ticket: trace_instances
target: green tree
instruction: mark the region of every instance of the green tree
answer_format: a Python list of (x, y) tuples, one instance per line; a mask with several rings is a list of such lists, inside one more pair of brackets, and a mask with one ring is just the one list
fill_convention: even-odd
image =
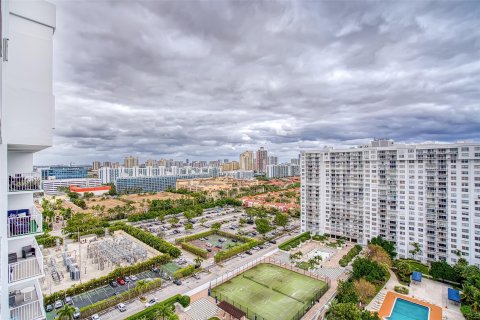
[(361, 312), (354, 303), (338, 303), (331, 307), (329, 311), (328, 318), (328, 319), (337, 320), (361, 320)]
[(418, 254), (422, 252), (421, 248), (419, 243), (415, 242), (410, 243), (410, 244), (413, 248), (409, 252), (412, 256), (414, 260)]
[(59, 320), (72, 320), (75, 312), (75, 307), (71, 306), (66, 304), (63, 308), (57, 311), (57, 315)]
[(370, 242), (372, 244), (381, 246), (389, 255), (391, 259), (394, 259), (395, 258), (397, 254), (396, 252), (394, 243), (391, 241), (386, 240), (379, 236), (376, 237), (371, 239)]
[(288, 223), (289, 219), (288, 215), (280, 213), (277, 213), (275, 216), (275, 217), (274, 221), (276, 225), (281, 227), (285, 228)]
[(368, 281), (374, 283), (382, 283), (386, 278), (388, 274), (387, 270), (376, 262), (373, 261), (366, 258), (356, 258), (352, 265), (353, 268), (352, 273), (352, 278), (355, 279), (365, 278)]
[(193, 224), (191, 223), (185, 223), (184, 228), (186, 229), (184, 230), (189, 230), (193, 229)]
[(220, 222), (216, 222), (212, 224), (211, 227), (212, 230), (219, 230), (221, 228), (221, 224)]
[(410, 265), (406, 262), (401, 260), (396, 260), (394, 264), (395, 269), (396, 267), (397, 273), (402, 280), (407, 280), (407, 278), (412, 272)]
[(447, 262), (443, 261), (436, 261), (431, 263), (430, 271), (430, 275), (437, 279), (447, 280), (452, 281), (458, 281), (459, 279), (459, 274), (456, 273), (454, 267), (450, 266)]
[(148, 286), (148, 283), (144, 280), (138, 280), (135, 284), (135, 289), (137, 292), (137, 293), (141, 294), (145, 291)]
[(179, 221), (179, 219), (175, 217), (170, 218), (168, 221), (170, 224), (177, 224)]
[(337, 293), (337, 298), (336, 298), (338, 303), (351, 303), (356, 304), (359, 302), (359, 298), (356, 292), (355, 286), (354, 286), (353, 282), (349, 281), (342, 281), (340, 280), (338, 284)]
[(194, 262), (196, 267), (200, 267), (202, 262), (203, 262), (203, 259), (199, 257), (197, 257), (193, 260)]
[(157, 311), (155, 313), (155, 319), (160, 320), (164, 320), (169, 316), (172, 314), (172, 309), (170, 305), (166, 304), (162, 304), (157, 307)]
[(271, 228), (268, 220), (264, 218), (260, 218), (255, 220), (256, 229), (260, 234), (264, 235), (271, 230)]

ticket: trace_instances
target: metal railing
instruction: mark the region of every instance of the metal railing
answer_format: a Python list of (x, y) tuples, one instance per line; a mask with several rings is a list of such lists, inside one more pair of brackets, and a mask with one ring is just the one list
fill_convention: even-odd
[(38, 172), (30, 172), (28, 173), (14, 173), (9, 175), (8, 182), (8, 192), (33, 191), (37, 191), (41, 190), (41, 174)]
[(7, 218), (8, 226), (8, 238), (14, 237), (33, 234), (41, 234), (43, 231), (42, 225), (43, 219), (42, 215), (34, 205), (30, 210), (28, 214), (23, 216), (14, 216)]
[(34, 320), (43, 318), (42, 304), (40, 300), (36, 300), (17, 307), (10, 308), (10, 320)]
[(23, 259), (17, 262), (9, 264), (9, 283), (11, 283), (19, 281), (37, 276), (43, 275), (43, 257), (41, 252), (35, 240), (35, 245), (31, 246), (35, 249), (35, 256), (31, 257), (32, 258)]

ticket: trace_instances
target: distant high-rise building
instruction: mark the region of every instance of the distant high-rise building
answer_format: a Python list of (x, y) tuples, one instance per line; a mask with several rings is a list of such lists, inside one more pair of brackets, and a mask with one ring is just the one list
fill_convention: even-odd
[(293, 176), (299, 176), (299, 167), (300, 166), (289, 163), (286, 163), (282, 164), (271, 164), (267, 165), (267, 178), (281, 178)]
[(153, 167), (157, 166), (157, 161), (153, 159), (148, 159), (147, 161), (146, 159), (145, 166), (149, 167)]
[(242, 153), (241, 152), (239, 161), (241, 170), (250, 170), (248, 171), (254, 170), (254, 156), (253, 151), (246, 151)]
[(229, 161), (228, 157), (227, 159), (226, 157), (223, 161), (223, 163), (228, 163)]
[(256, 151), (256, 165), (255, 169), (257, 172), (264, 173), (266, 172), (266, 167), (268, 164), (268, 151), (263, 148), (265, 147), (259, 147), (261, 148)]
[(231, 161), (233, 162), (228, 162), (223, 164), (222, 167), (222, 171), (228, 171), (239, 170), (240, 168), (239, 162), (235, 161)]
[(125, 157), (124, 162), (124, 167), (129, 168), (135, 167), (138, 166), (138, 158), (131, 156), (127, 156), (129, 157)]
[(277, 165), (278, 163), (278, 157), (274, 156), (269, 156), (268, 159), (268, 165)]
[(299, 165), (300, 162), (298, 158), (292, 158), (290, 162), (291, 164), (295, 165)]
[(93, 161), (92, 166), (92, 170), (97, 170), (101, 167), (101, 163), (98, 161)]
[(103, 162), (102, 167), (112, 167), (112, 162), (106, 161), (108, 162)]

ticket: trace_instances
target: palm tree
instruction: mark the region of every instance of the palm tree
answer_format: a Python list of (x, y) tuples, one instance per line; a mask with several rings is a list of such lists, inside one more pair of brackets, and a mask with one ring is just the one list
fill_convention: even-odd
[(75, 307), (71, 306), (66, 304), (63, 309), (60, 309), (57, 313), (58, 319), (63, 320), (72, 320), (75, 312)]
[(140, 293), (144, 292), (148, 285), (148, 283), (144, 280), (140, 280), (136, 282), (135, 286), (135, 290), (139, 293)]
[(193, 260), (194, 262), (196, 267), (200, 267), (202, 262), (203, 262), (203, 259), (199, 258), (201, 257), (197, 257)]
[(171, 307), (171, 306), (167, 304), (163, 304), (158, 307), (156, 312), (155, 313), (155, 319), (158, 320), (165, 320), (165, 316), (166, 317), (172, 314)]

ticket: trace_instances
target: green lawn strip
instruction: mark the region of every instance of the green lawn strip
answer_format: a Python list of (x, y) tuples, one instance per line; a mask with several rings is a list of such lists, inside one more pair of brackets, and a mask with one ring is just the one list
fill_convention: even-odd
[(174, 303), (179, 301), (182, 296), (183, 295), (177, 294), (150, 307), (146, 308), (146, 309), (127, 318), (124, 320), (130, 320), (151, 319), (156, 319), (156, 314), (157, 310), (161, 308), (162, 305), (168, 305), (172, 306), (172, 309)]
[(410, 265), (412, 271), (416, 271), (420, 272), (425, 275), (429, 275), (429, 267), (417, 261), (413, 260), (402, 260)]

